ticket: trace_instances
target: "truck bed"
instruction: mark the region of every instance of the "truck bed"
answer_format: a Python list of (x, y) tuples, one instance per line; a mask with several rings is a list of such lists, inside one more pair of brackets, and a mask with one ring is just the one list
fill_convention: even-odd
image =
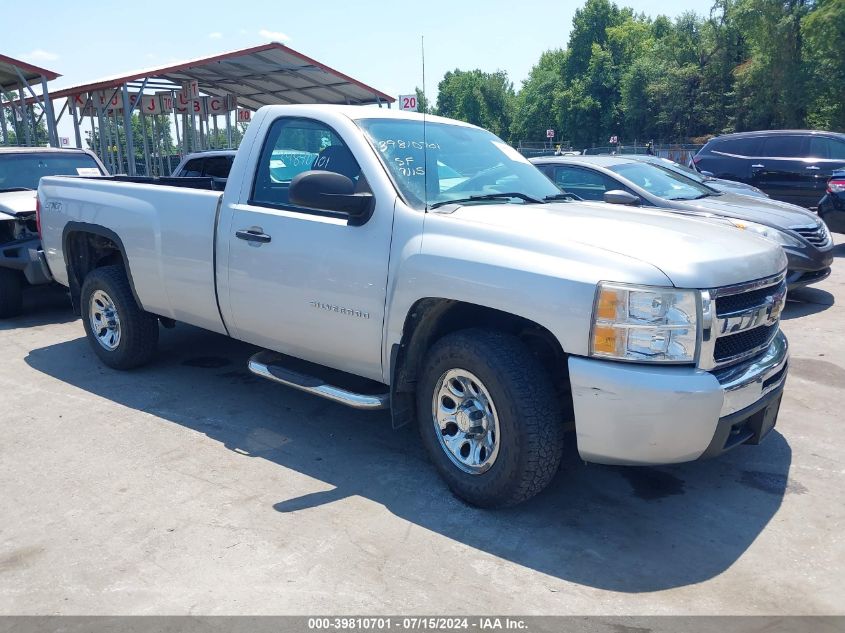
[(210, 178), (141, 178), (122, 176), (104, 177), (44, 177), (41, 182), (43, 243), (49, 266), (58, 282), (67, 284), (66, 258), (64, 252), (67, 235), (75, 231), (104, 229), (103, 236), (118, 235), (130, 268), (129, 272), (138, 300), (146, 311), (221, 333), (225, 332), (217, 304), (215, 289), (214, 248), (216, 217), (222, 193), (213, 190), (214, 184)]

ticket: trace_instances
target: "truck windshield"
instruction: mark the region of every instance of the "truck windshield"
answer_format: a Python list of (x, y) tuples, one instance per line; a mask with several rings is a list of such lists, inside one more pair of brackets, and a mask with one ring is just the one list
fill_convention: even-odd
[(693, 200), (715, 195), (716, 191), (685, 176), (662, 166), (638, 162), (630, 162), (611, 165), (609, 169), (656, 196), (662, 198), (670, 200)]
[(44, 176), (67, 175), (99, 176), (103, 174), (95, 161), (90, 155), (82, 153), (72, 154), (43, 152), (39, 153), (17, 152), (0, 154), (0, 191), (19, 189), (37, 189), (40, 178)]
[(434, 122), (426, 122), (424, 131), (422, 120), (394, 119), (364, 119), (356, 122), (364, 131), (397, 187), (410, 205), (419, 209), (460, 200), (462, 204), (499, 204), (505, 202), (529, 203), (559, 196), (560, 192), (543, 174), (515, 150), (493, 134), (478, 128)]

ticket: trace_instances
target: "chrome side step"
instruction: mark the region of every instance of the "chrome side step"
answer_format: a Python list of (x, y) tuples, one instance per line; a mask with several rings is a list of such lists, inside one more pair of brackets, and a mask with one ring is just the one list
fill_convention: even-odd
[[(257, 353), (250, 358), (248, 364), (249, 371), (258, 376), (353, 408), (364, 410), (380, 410), (389, 408), (390, 396), (389, 392), (383, 393), (361, 393), (330, 384), (321, 378), (294, 370), (283, 365), (285, 357), (270, 351), (263, 351)], [(371, 381), (365, 381), (374, 386), (387, 387)]]

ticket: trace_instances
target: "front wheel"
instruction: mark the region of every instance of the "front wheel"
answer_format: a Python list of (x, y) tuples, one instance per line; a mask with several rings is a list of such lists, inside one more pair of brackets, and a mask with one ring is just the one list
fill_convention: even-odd
[(563, 448), (562, 412), (550, 377), (540, 363), (516, 337), (500, 332), (484, 330), (465, 330), (448, 335), (436, 343), (427, 355), (418, 385), (417, 402), (421, 438), (432, 461), (453, 492), (472, 505), (491, 508), (513, 505), (532, 497), (548, 485), (559, 467)]
[(148, 362), (155, 353), (159, 335), (158, 318), (142, 310), (135, 300), (124, 269), (120, 266), (105, 266), (92, 271), (86, 276), (81, 293), (82, 318), (87, 337), (94, 351), (103, 363), (113, 368), (123, 370), (138, 367)]

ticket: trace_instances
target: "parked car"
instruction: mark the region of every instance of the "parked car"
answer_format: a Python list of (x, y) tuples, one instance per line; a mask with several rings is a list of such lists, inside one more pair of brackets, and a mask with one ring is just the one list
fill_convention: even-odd
[(84, 150), (24, 147), (20, 148), (0, 148), (0, 319), (19, 315), (22, 309), (22, 291), (25, 286), (49, 283), (49, 273), (39, 253), (40, 247), (36, 223), (36, 198), (35, 191), (42, 176), (57, 175), (104, 175), (108, 173), (94, 153)]
[[(549, 483), (561, 462), (565, 429), (574, 427), (580, 456), (587, 461), (617, 464), (677, 463), (717, 455), (744, 443), (757, 444), (774, 426), (787, 370), (787, 342), (778, 327), (785, 294), (786, 255), (771, 241), (712, 222), (642, 209), (570, 201), (519, 153), (489, 132), (462, 122), (392, 110), (346, 106), (291, 105), (262, 107), (253, 117), (222, 194), (173, 185), (182, 179), (86, 179), (55, 177), (42, 179), (39, 192), (44, 248), (52, 275), (69, 290), (94, 353), (108, 366), (124, 370), (146, 364), (155, 353), (160, 323), (185, 322), (265, 348), (250, 359), (248, 368), (256, 375), (360, 409), (391, 408), (394, 426), (417, 422), (425, 450), (453, 492), (474, 505), (491, 507), (513, 504), (533, 496)], [(289, 180), (278, 181), (272, 174), (276, 146), (319, 156)]]
[(580, 157), (544, 157), (531, 160), (561, 189), (587, 200), (602, 200), (626, 205), (651, 207), (675, 213), (704, 215), (720, 218), (737, 228), (760, 235), (781, 246), (789, 259), (787, 281), (790, 287), (812, 284), (828, 277), (833, 259), (833, 242), (827, 227), (815, 214), (800, 207), (773, 200), (718, 191), (667, 168), (620, 156), (584, 156)]
[(702, 173), (706, 172), (716, 177), (743, 182), (757, 187), (775, 199), (806, 207), (815, 207), (824, 193), (826, 184), (835, 169), (845, 168), (845, 134), (829, 132), (801, 130), (775, 130), (731, 134), (712, 138), (693, 158), (694, 167)]
[(184, 156), (172, 173), (171, 177), (207, 177), (224, 179), (228, 177), (236, 151), (228, 150), (211, 150), (191, 153)]
[(765, 198), (770, 197), (758, 188), (745, 183), (723, 179), (703, 174), (691, 168), (668, 159), (652, 155), (632, 154), (622, 154), (618, 156), (660, 166), (685, 176), (718, 191)]
[(834, 171), (830, 180), (827, 185), (826, 194), (819, 203), (818, 208), (819, 215), (825, 222), (831, 231), (845, 233), (845, 169)]

